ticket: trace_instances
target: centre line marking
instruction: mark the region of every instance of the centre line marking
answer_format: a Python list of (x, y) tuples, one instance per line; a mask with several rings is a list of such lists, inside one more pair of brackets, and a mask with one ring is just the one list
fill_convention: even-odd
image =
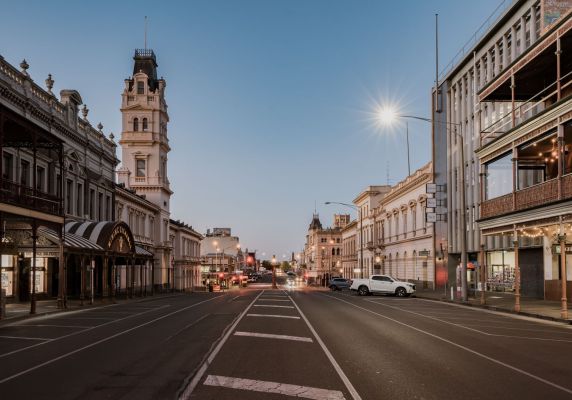
[(553, 387), (572, 395), (572, 390), (540, 377), (519, 368), (483, 354), (467, 347), (429, 332), (387, 316), (368, 309), (357, 305), (345, 300), (332, 296), (326, 295), (326, 296), (367, 312), (391, 321), (395, 323), (409, 328), (413, 330), (431, 337), (458, 348), (496, 364), (507, 368)]
[(292, 309), (295, 307), (291, 306), (274, 305), (256, 304), (255, 303), (254, 307), (262, 307), (279, 308), (287, 308)]
[(300, 317), (296, 316), (277, 315), (267, 314), (248, 314), (245, 316), (250, 317), (262, 317), (279, 318), (296, 319), (300, 319)]
[(251, 332), (247, 332), (237, 331), (233, 334), (236, 336), (254, 337), (263, 338), (275, 339), (284, 340), (288, 340), (306, 342), (312, 343), (314, 341), (310, 338), (306, 337), (283, 335), (270, 334)]
[(342, 392), (334, 390), (330, 390), (282, 383), (256, 380), (228, 377), (223, 376), (209, 375), (205, 380), (204, 385), (222, 387), (243, 390), (247, 390), (259, 392), (280, 394), (288, 396), (319, 400), (325, 399), (332, 400), (345, 400)]
[(266, 298), (263, 298), (259, 299), (259, 302), (264, 301), (286, 302), (290, 302), (290, 300), (286, 299), (272, 299)]
[(353, 399), (354, 400), (361, 400), (361, 397), (341, 368), (316, 331), (300, 308), (294, 300), (290, 297), (289, 297), (292, 302), (305, 322), (329, 360), (341, 379), (348, 390)]

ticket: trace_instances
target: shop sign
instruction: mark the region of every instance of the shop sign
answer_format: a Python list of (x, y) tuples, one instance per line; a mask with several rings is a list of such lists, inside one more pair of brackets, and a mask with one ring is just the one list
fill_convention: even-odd
[[(559, 245), (553, 245), (552, 252), (554, 254), (561, 254), (561, 246)], [(572, 245), (567, 245), (566, 244), (565, 249), (566, 254), (572, 254)]]
[[(37, 251), (36, 253), (36, 257), (39, 258), (58, 258), (59, 256), (59, 252), (57, 251)], [(24, 252), (24, 257), (27, 258), (32, 258), (33, 256), (33, 252)]]
[(430, 251), (428, 250), (422, 250), (418, 252), (418, 255), (422, 257), (426, 257), (430, 255)]
[(112, 231), (107, 244), (108, 249), (120, 253), (126, 253), (133, 252), (133, 246), (129, 232), (123, 225), (119, 225)]

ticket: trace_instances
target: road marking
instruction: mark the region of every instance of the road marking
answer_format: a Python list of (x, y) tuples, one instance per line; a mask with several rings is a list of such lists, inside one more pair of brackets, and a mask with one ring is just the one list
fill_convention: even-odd
[(510, 338), (528, 340), (550, 341), (559, 342), (563, 342), (572, 343), (572, 340), (562, 339), (541, 338), (537, 337), (516, 336), (512, 335), (496, 334), (487, 332), (477, 329), (473, 328), (440, 318), (434, 317), (405, 309), (400, 307), (392, 306), (378, 302), (373, 301), (365, 299), (364, 301), (383, 306), (389, 308), (398, 310), (416, 315), (425, 318), (441, 322), (460, 328), (483, 334), (489, 336), (493, 337)]
[(177, 310), (154, 319), (117, 333), (113, 335), (87, 345), (37, 365), (12, 375), (0, 380), (0, 384), (1, 384), (40, 368), (90, 348), (140, 328), (191, 308), (218, 298), (223, 296), (217, 296)]
[(261, 301), (269, 301), (286, 302), (290, 302), (290, 300), (286, 299), (272, 299), (266, 298), (262, 298), (258, 300)]
[[(147, 313), (165, 307), (161, 307), (139, 313), (130, 315), (119, 319), (116, 319), (94, 326), (84, 330), (78, 331), (52, 339), (46, 342), (40, 343), (25, 347), (2, 354), (0, 354), (0, 358), (15, 354), (29, 349), (43, 345), (49, 343), (73, 336), (101, 327), (130, 318), (142, 315)], [(16, 322), (16, 323), (7, 325), (4, 327), (11, 326), (27, 326), (22, 322)], [(77, 312), (69, 312), (69, 314), (75, 313)], [(65, 319), (73, 319), (71, 318), (62, 318)]]
[(4, 336), (0, 336), (0, 338), (9, 339), (16, 339), (29, 340), (48, 341), (53, 340), (49, 338), (27, 337), (13, 336), (6, 336), (2, 335)]
[(208, 375), (203, 385), (222, 387), (243, 390), (247, 390), (268, 393), (275, 393), (293, 397), (305, 398), (309, 399), (320, 400), (326, 399), (331, 400), (345, 400), (343, 393), (339, 391), (295, 385), (275, 382), (246, 379), (221, 376)]
[(165, 342), (168, 341), (175, 336), (179, 334), (185, 330), (195, 325), (204, 319), (211, 315), (212, 314), (205, 314), (196, 320), (188, 324), (172, 335), (168, 337), (165, 341)]
[(208, 367), (213, 361), (220, 351), (238, 324), (258, 299), (264, 292), (264, 289), (236, 319), (232, 325), (227, 329), (222, 338), (197, 371), (189, 382), (185, 381), (183, 389), (179, 391), (178, 398), (180, 400), (184, 400), (189, 399), (192, 393), (202, 378)]
[(267, 314), (248, 314), (245, 316), (250, 317), (262, 317), (279, 318), (296, 319), (300, 319), (300, 317), (296, 316), (277, 315)]
[(26, 324), (20, 326), (27, 327), (48, 327), (65, 328), (69, 328), (86, 329), (94, 327), (92, 326), (87, 326), (67, 325), (60, 325), (42, 324)]
[(293, 336), (285, 335), (267, 334), (263, 333), (249, 332), (237, 331), (233, 334), (236, 336), (254, 337), (263, 338), (275, 339), (284, 340), (288, 340), (306, 342), (312, 343), (314, 341), (310, 338), (306, 337)]
[(437, 335), (421, 329), (387, 316), (368, 309), (357, 305), (350, 302), (333, 296), (325, 295), (326, 296), (345, 303), (351, 306), (391, 321), (395, 323), (406, 327), (451, 345), (496, 364), (507, 368), (553, 387), (572, 395), (572, 390), (540, 377), (521, 369), (471, 349), (465, 346), (444, 338)]
[(305, 315), (295, 301), (290, 297), (290, 299), (307, 325), (321, 347), (325, 354), (345, 385), (354, 400), (361, 400), (360, 396), (333, 356), (324, 343)]
[(287, 308), (292, 309), (295, 307), (291, 306), (274, 305), (256, 304), (255, 303), (254, 307), (262, 307), (279, 308)]

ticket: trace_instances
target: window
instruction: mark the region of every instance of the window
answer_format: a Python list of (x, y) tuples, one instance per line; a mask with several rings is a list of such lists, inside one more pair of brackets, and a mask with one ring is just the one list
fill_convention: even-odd
[(137, 81), (137, 94), (144, 94), (144, 82), (142, 81)]
[(78, 183), (77, 186), (76, 206), (76, 214), (79, 216), (83, 216), (83, 187), (81, 183)]
[(72, 214), (72, 200), (73, 184), (72, 180), (67, 179), (66, 184), (66, 200), (65, 198), (66, 204), (65, 203), (66, 208), (66, 212), (69, 214)]
[(104, 204), (103, 199), (103, 193), (98, 193), (98, 217), (99, 221), (100, 221), (104, 219), (103, 208)]
[(112, 219), (111, 216), (111, 198), (108, 194), (106, 197), (106, 220), (110, 221)]
[(143, 118), (142, 123), (142, 129), (143, 131), (147, 131), (148, 129), (148, 120), (147, 118)]
[(3, 179), (11, 180), (15, 179), (13, 177), (13, 158), (12, 154), (4, 152), (3, 157), (3, 163), (2, 167), (3, 167), (2, 173)]
[(45, 168), (38, 166), (37, 168), (36, 185), (36, 189), (40, 191), (45, 191)]
[(134, 118), (133, 123), (133, 131), (138, 131), (139, 129), (139, 122), (138, 118)]
[(146, 175), (146, 160), (138, 159), (136, 161), (136, 177), (145, 177)]
[(29, 180), (30, 164), (29, 162), (25, 160), (21, 160), (21, 165), (20, 163), (21, 168), (20, 173), (20, 184), (24, 186), (29, 186)]
[(95, 191), (94, 189), (90, 189), (89, 209), (89, 216), (91, 220), (95, 219)]
[(512, 153), (508, 153), (486, 164), (485, 165), (485, 199), (487, 200), (505, 195), (512, 192), (513, 184), (512, 159)]
[(558, 175), (558, 146), (556, 133), (553, 133), (536, 140), (526, 143), (518, 148), (517, 167), (518, 189), (523, 189), (557, 177)]

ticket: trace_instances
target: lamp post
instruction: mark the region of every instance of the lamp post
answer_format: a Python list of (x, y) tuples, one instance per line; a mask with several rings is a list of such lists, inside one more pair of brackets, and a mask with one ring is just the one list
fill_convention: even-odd
[[(460, 139), (460, 156), (461, 172), (460, 176), (461, 196), (460, 200), (461, 216), (460, 226), (462, 230), (461, 239), (461, 297), (463, 302), (468, 301), (467, 274), (467, 249), (466, 226), (466, 198), (465, 175), (464, 139), (462, 133), (457, 132), (456, 128), (463, 126), (459, 123), (447, 122), (439, 122), (447, 126), (451, 126), (455, 127), (454, 131), (451, 131)], [(419, 120), (433, 124), (434, 123), (439, 123), (428, 118), (410, 115), (401, 115), (390, 109), (384, 109), (379, 111), (379, 118), (383, 123), (388, 124), (398, 118)]]
[(332, 204), (336, 204), (344, 206), (351, 208), (356, 211), (359, 215), (360, 226), (359, 231), (360, 229), (360, 249), (359, 247), (360, 252), (359, 265), (360, 274), (360, 278), (363, 278), (363, 218), (361, 210), (356, 206), (352, 204), (345, 203), (339, 202), (332, 202), (328, 201), (323, 204), (329, 205)]
[(276, 280), (276, 259), (275, 255), (273, 255), (271, 263), (272, 263), (272, 287), (273, 289), (277, 289)]

